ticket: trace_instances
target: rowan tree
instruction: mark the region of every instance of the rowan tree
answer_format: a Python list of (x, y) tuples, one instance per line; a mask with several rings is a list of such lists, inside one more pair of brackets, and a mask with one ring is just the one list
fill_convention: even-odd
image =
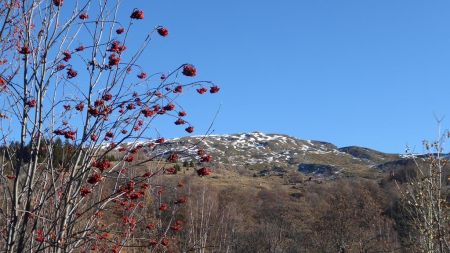
[[(181, 158), (179, 154), (166, 152), (161, 146), (165, 139), (150, 131), (158, 118), (164, 117), (174, 119), (173, 127), (182, 127), (189, 134), (195, 131), (183, 107), (176, 102), (178, 97), (189, 92), (199, 94), (219, 92), (220, 88), (210, 81), (196, 81), (197, 69), (193, 64), (183, 64), (171, 71), (158, 71), (139, 65), (152, 40), (170, 36), (168, 28), (156, 25), (148, 31), (135, 31), (135, 24), (146, 18), (144, 10), (123, 5), (121, 0), (78, 0), (74, 1), (54, 0), (0, 0), (0, 136), (2, 156), (0, 171), (0, 236), (0, 249), (5, 252), (71, 252), (93, 249), (119, 251), (125, 247), (144, 247), (154, 251), (170, 246), (170, 228), (177, 225), (176, 221), (157, 222), (162, 213), (174, 214), (182, 203), (172, 200), (161, 201), (165, 191), (173, 190), (156, 183), (155, 178), (164, 173), (169, 174), (166, 168)], [(136, 156), (145, 152), (148, 159), (136, 163)], [(207, 167), (199, 169), (198, 175), (205, 176), (211, 172)], [(210, 160), (197, 156), (197, 160), (207, 164)], [(145, 164), (145, 170), (137, 170)]]

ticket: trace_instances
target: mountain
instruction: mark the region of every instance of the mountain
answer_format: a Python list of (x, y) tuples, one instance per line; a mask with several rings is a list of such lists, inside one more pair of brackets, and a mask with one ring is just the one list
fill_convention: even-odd
[[(197, 150), (202, 149), (213, 156), (213, 165), (231, 169), (248, 169), (258, 176), (280, 175), (289, 172), (296, 171), (306, 175), (331, 178), (345, 176), (356, 176), (370, 178), (379, 177), (382, 173), (398, 167), (396, 163), (401, 163), (406, 159), (397, 154), (389, 154), (366, 148), (353, 146), (339, 148), (331, 143), (319, 141), (303, 140), (283, 134), (267, 134), (259, 132), (224, 135), (192, 136), (167, 140), (163, 143), (151, 148), (143, 148), (146, 157), (152, 157), (173, 152), (179, 153), (183, 161), (193, 161), (197, 156)], [(146, 142), (140, 142), (144, 147), (148, 146)]]
[[(314, 249), (314, 244), (304, 244), (305, 241), (324, 242), (323, 238), (332, 238), (336, 236), (335, 242), (341, 240), (342, 226), (345, 225), (345, 238), (357, 238), (362, 235), (368, 236), (366, 241), (371, 241), (381, 233), (388, 234), (384, 230), (380, 232), (380, 228), (393, 231), (389, 238), (410, 238), (409, 226), (404, 216), (404, 209), (399, 207), (398, 199), (403, 189), (402, 184), (417, 176), (417, 164), (421, 168), (429, 168), (429, 161), (418, 155), (406, 156), (385, 153), (368, 148), (355, 146), (341, 147), (326, 142), (298, 139), (287, 135), (253, 132), (247, 133), (224, 135), (194, 136), (166, 140), (161, 145), (152, 140), (126, 145), (126, 150), (132, 150), (133, 146), (142, 145), (141, 151), (135, 159), (139, 161), (157, 156), (167, 157), (174, 152), (180, 155), (181, 160), (185, 163), (176, 169), (176, 174), (166, 173), (158, 183), (170, 185), (189, 185), (190, 207), (207, 208), (211, 214), (219, 215), (211, 221), (219, 227), (225, 223), (240, 224), (231, 226), (233, 233), (238, 230), (238, 237), (248, 238), (250, 247), (238, 252), (249, 252), (254, 250), (254, 245), (262, 243), (258, 238), (291, 237), (288, 242), (301, 238), (299, 244), (282, 252), (298, 252), (298, 248), (308, 245), (304, 252), (331, 252), (336, 249), (334, 244), (328, 249)], [(214, 157), (210, 165), (214, 172), (209, 177), (199, 177), (190, 164), (191, 160), (195, 164), (199, 157), (197, 152), (200, 148)], [(152, 169), (154, 164), (150, 162), (137, 165), (136, 169), (143, 168)], [(162, 163), (158, 159), (155, 163), (157, 167), (175, 165)], [(398, 249), (400, 244), (388, 238), (389, 243), (395, 244), (392, 248)], [(227, 212), (236, 217), (232, 219), (221, 208), (231, 208)], [(374, 245), (388, 245), (377, 240)], [(196, 164), (194, 168), (200, 168), (204, 164)], [(260, 234), (265, 229), (271, 233)], [(360, 239), (353, 244), (359, 246)], [(190, 215), (201, 212), (191, 211)], [(365, 224), (376, 224), (369, 227)], [(252, 236), (241, 236), (247, 233)]]

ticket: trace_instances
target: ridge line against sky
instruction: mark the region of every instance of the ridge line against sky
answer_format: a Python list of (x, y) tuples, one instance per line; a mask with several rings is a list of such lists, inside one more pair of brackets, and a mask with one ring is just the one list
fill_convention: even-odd
[[(357, 145), (393, 153), (403, 153), (407, 144), (421, 151), (421, 140), (435, 138), (437, 127), (434, 114), (441, 116), (450, 115), (450, 110), (447, 103), (450, 92), (450, 2), (441, 0), (431, 1), (406, 0), (392, 1), (387, 0), (373, 1), (346, 0), (338, 1), (320, 1), (288, 0), (276, 3), (268, 0), (253, 1), (173, 1), (124, 2), (121, 8), (130, 12), (135, 8), (144, 9), (146, 16), (145, 21), (136, 24), (139, 30), (145, 31), (162, 24), (169, 29), (169, 37), (153, 41), (140, 63), (149, 73), (171, 70), (184, 63), (192, 63), (198, 68), (198, 80), (213, 80), (222, 88), (219, 96), (194, 99), (189, 95), (179, 100), (188, 112), (189, 119), (194, 125), (197, 133), (204, 133), (209, 126), (217, 109), (221, 104), (221, 109), (214, 126), (215, 134), (257, 131), (288, 134), (302, 139), (313, 139), (327, 141), (339, 146)], [(164, 128), (165, 120), (158, 123), (160, 134), (169, 138), (184, 135), (183, 129)], [(448, 117), (441, 123), (444, 128), (450, 126)]]

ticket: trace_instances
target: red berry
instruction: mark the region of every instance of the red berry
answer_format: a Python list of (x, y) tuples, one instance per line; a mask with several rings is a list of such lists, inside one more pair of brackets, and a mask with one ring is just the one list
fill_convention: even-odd
[(99, 110), (97, 108), (93, 107), (90, 106), (88, 110), (88, 112), (90, 115), (97, 116), (100, 114)]
[(207, 92), (209, 90), (207, 88), (203, 87), (198, 89), (197, 88), (197, 92), (200, 94), (203, 94)]
[(175, 105), (171, 103), (170, 103), (163, 107), (164, 110), (171, 111), (175, 109)]
[(137, 20), (144, 19), (144, 12), (141, 10), (135, 9), (132, 13), (130, 17), (130, 18), (135, 19), (139, 19)]
[(78, 111), (83, 111), (84, 107), (84, 104), (81, 102), (75, 106), (75, 109)]
[(94, 161), (92, 165), (92, 166), (99, 169), (99, 170), (103, 172), (105, 170), (109, 169), (111, 166), (111, 164), (109, 160), (103, 159), (104, 160)]
[(210, 89), (210, 93), (215, 94), (213, 93), (218, 93), (220, 91), (220, 87), (216, 86), (212, 86)]
[(7, 83), (5, 79), (1, 77), (0, 78), (0, 88), (1, 88), (5, 87)]
[(197, 151), (197, 155), (202, 156), (203, 156), (207, 153), (202, 149), (200, 149)]
[(64, 57), (63, 60), (67, 62), (71, 59), (71, 53), (68, 51), (64, 51), (63, 53)]
[(176, 126), (177, 125), (182, 125), (186, 123), (183, 119), (179, 118), (174, 122)]
[(177, 172), (175, 168), (173, 167), (171, 167), (164, 170), (165, 174), (176, 174)]
[(118, 57), (115, 56), (117, 55), (113, 54), (109, 56), (108, 59), (109, 60), (108, 64), (110, 67), (119, 65), (120, 61), (120, 58)]
[(126, 50), (126, 46), (125, 45), (121, 45), (119, 41), (114, 41), (111, 43), (111, 47), (106, 51), (114, 52), (119, 54)]
[(145, 79), (147, 77), (147, 73), (143, 72), (141, 72), (137, 77), (140, 79)]
[(89, 17), (87, 13), (81, 13), (79, 16), (79, 17), (81, 20), (85, 20), (89, 18), (87, 17)]
[(153, 175), (151, 172), (147, 172), (143, 174), (142, 177), (149, 177)]
[(154, 115), (154, 111), (147, 107), (143, 109), (142, 108), (141, 112), (144, 116), (145, 117), (150, 117)]
[(191, 77), (192, 77), (196, 76), (197, 72), (196, 68), (194, 68), (196, 67), (190, 64), (185, 64), (187, 65), (184, 65), (182, 73), (186, 76)]
[(63, 5), (64, 1), (65, 0), (53, 0), (54, 5), (59, 7)]
[(84, 197), (93, 191), (89, 188), (87, 187), (82, 187), (80, 190), (81, 196)]
[(109, 59), (109, 63), (108, 63), (110, 67), (114, 66), (119, 65), (121, 59), (114, 54), (111, 54), (108, 59)]
[(64, 131), (60, 129), (56, 129), (58, 130), (53, 131), (54, 134), (59, 135), (64, 135)]
[(161, 241), (161, 243), (162, 245), (167, 247), (169, 244), (169, 240), (165, 238)]
[(24, 54), (24, 55), (32, 53), (31, 52), (31, 51), (28, 46), (23, 46), (19, 51), (20, 54)]
[(32, 100), (28, 100), (26, 104), (31, 108), (36, 107), (37, 103), (38, 102), (34, 99), (30, 99)]
[(93, 184), (94, 185), (101, 181), (103, 178), (100, 174), (96, 173), (95, 173), (90, 176), (89, 177), (87, 181), (89, 184)]
[(172, 155), (171, 153), (167, 160), (170, 162), (177, 162), (179, 158), (179, 157), (176, 153), (172, 153)]
[(116, 31), (117, 34), (121, 34), (125, 32), (125, 30), (122, 26), (120, 29), (119, 27)]
[(104, 101), (108, 101), (112, 99), (112, 94), (108, 93), (107, 93), (103, 95), (102, 98)]
[(182, 93), (183, 89), (183, 86), (179, 85), (180, 86), (176, 86), (174, 90), (174, 93)]
[(96, 99), (98, 100), (94, 101), (94, 106), (99, 107), (104, 105), (104, 100), (100, 99)]
[(158, 27), (157, 30), (158, 34), (164, 37), (168, 36), (169, 32), (168, 32), (167, 28), (163, 27)]
[(197, 174), (200, 176), (207, 176), (211, 174), (212, 173), (212, 169), (205, 167), (203, 168), (202, 168), (198, 170), (197, 169)]
[(84, 50), (86, 48), (82, 45), (81, 45), (75, 49), (76, 52), (80, 52)]
[(175, 232), (177, 232), (182, 230), (182, 223), (178, 224), (176, 224), (171, 226), (170, 229), (174, 231)]
[(60, 71), (64, 69), (66, 66), (64, 64), (60, 64), (56, 67), (56, 71)]
[(128, 156), (124, 158), (124, 161), (128, 162), (132, 162), (134, 159), (134, 157), (132, 156)]
[(45, 238), (44, 239), (44, 234), (43, 230), (40, 230), (40, 229), (36, 231), (36, 237), (35, 239), (36, 241), (41, 243), (44, 242)]
[(193, 133), (194, 131), (194, 127), (190, 126), (186, 128), (185, 131), (189, 133)]
[(211, 162), (212, 160), (212, 156), (210, 155), (206, 155), (202, 157), (200, 161), (203, 162)]
[(76, 77), (78, 75), (77, 71), (76, 71), (71, 68), (70, 67), (67, 71), (67, 78), (70, 79)]
[(169, 207), (170, 206), (166, 203), (162, 203), (160, 206), (159, 210), (162, 211), (167, 211)]
[(67, 139), (75, 140), (76, 136), (76, 131), (67, 131), (65, 132), (64, 133), (64, 137)]
[(97, 141), (98, 140), (98, 136), (94, 134), (91, 134), (90, 139), (93, 141)]
[(151, 223), (147, 225), (146, 228), (146, 229), (150, 230), (154, 230), (156, 227), (156, 225), (152, 223)]

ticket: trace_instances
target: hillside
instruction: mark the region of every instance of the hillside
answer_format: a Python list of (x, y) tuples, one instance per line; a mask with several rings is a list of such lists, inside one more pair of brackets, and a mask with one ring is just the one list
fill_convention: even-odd
[(161, 156), (174, 152), (180, 153), (181, 161), (194, 162), (198, 149), (202, 149), (213, 156), (213, 166), (230, 170), (246, 170), (252, 172), (256, 176), (281, 175), (290, 172), (299, 172), (303, 175), (329, 179), (340, 177), (360, 177), (372, 179), (380, 178), (386, 172), (406, 167), (398, 165), (404, 164), (407, 159), (397, 154), (389, 154), (367, 148), (354, 146), (340, 148), (331, 143), (320, 141), (298, 139), (287, 135), (277, 134), (267, 134), (259, 132), (224, 135), (196, 136), (170, 139), (161, 144), (156, 144), (150, 141), (119, 145), (116, 149), (126, 146), (142, 145), (144, 154), (146, 158)]

